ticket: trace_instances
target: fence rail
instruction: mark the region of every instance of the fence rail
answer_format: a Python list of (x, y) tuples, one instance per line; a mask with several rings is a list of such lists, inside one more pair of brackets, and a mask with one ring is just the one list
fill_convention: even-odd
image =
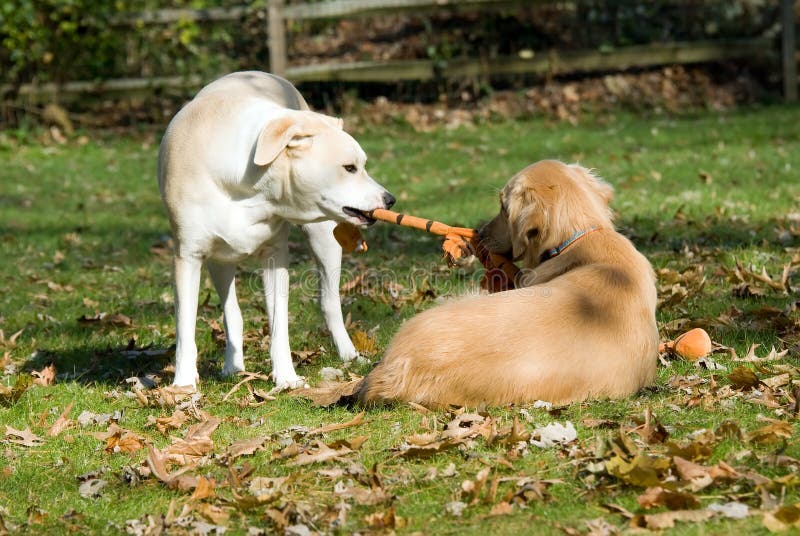
[[(486, 77), (525, 74), (561, 74), (612, 71), (672, 64), (688, 64), (734, 60), (761, 61), (779, 56), (771, 39), (756, 38), (734, 41), (699, 41), (623, 47), (606, 52), (595, 50), (567, 51), (539, 51), (529, 58), (507, 56), (485, 60), (476, 58), (451, 60), (446, 62), (432, 60), (372, 61), (289, 66), (286, 21), (313, 19), (332, 19), (359, 16), (370, 16), (379, 13), (417, 11), (423, 9), (451, 9), (502, 8), (520, 4), (531, 4), (520, 0), (329, 0), (321, 2), (288, 4), (283, 0), (268, 0), (266, 6), (239, 6), (203, 9), (167, 9), (136, 14), (121, 15), (113, 20), (112, 24), (119, 27), (140, 25), (168, 24), (180, 21), (231, 21), (266, 13), (267, 34), (271, 71), (285, 76), (294, 82), (331, 81), (360, 82), (390, 82), (400, 80), (430, 80), (440, 78)], [(137, 92), (167, 88), (197, 87), (203, 83), (199, 76), (185, 77), (169, 77), (112, 79), (103, 81), (74, 81), (61, 84), (23, 85), (14, 89), (8, 85), (0, 86), (0, 96), (13, 92), (28, 99), (51, 98), (56, 94), (74, 95), (111, 92)], [(795, 25), (792, 0), (781, 0), (782, 44), (780, 54), (786, 100), (797, 100), (797, 83)], [(579, 0), (559, 3), (574, 7)], [(536, 0), (541, 3), (551, 3), (556, 0)]]

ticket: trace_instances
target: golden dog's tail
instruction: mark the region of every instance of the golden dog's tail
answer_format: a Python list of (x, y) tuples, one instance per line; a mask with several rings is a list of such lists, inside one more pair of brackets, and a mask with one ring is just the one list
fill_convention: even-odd
[(363, 406), (377, 406), (386, 404), (394, 398), (387, 392), (386, 385), (386, 379), (381, 366), (380, 361), (363, 379), (361, 384), (357, 393), (357, 403)]

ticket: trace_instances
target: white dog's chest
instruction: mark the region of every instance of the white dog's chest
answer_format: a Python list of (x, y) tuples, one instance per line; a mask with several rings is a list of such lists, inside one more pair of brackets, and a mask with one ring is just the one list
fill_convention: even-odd
[(266, 213), (257, 207), (248, 207), (241, 203), (230, 202), (218, 215), (210, 226), (211, 234), (211, 242), (206, 257), (216, 260), (229, 263), (239, 262), (251, 256), (258, 255), (284, 236), (284, 228), (289, 225), (286, 221)]

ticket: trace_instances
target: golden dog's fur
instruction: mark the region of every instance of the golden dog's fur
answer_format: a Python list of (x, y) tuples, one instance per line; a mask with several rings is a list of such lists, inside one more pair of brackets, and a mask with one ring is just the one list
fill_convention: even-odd
[[(656, 298), (655, 280), (651, 264), (613, 226), (608, 205), (613, 189), (584, 167), (543, 160), (514, 175), (501, 192), (501, 213), (480, 231), (488, 248), (498, 253), (512, 253), (522, 266), (517, 290), (457, 299), (422, 313), (407, 321), (391, 342), (383, 359), (365, 379), (358, 398), (366, 404), (387, 400), (411, 401), (427, 406), (525, 403), (540, 400), (559, 404), (591, 398), (626, 396), (651, 383), (655, 375), (659, 337), (655, 317)], [(565, 243), (579, 231), (589, 231), (555, 256), (546, 260), (542, 254)]]

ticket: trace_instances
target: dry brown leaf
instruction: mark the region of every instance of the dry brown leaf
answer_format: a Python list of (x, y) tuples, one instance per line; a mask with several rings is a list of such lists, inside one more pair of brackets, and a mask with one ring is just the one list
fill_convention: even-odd
[(145, 447), (144, 438), (128, 430), (125, 430), (117, 427), (116, 431), (106, 439), (106, 445), (104, 450), (109, 454), (122, 452), (123, 453), (133, 453)]
[(9, 443), (26, 447), (36, 447), (42, 445), (45, 440), (35, 434), (28, 428), (24, 430), (18, 430), (6, 424), (5, 437), (5, 441)]
[(584, 418), (581, 422), (585, 428), (618, 428), (620, 424), (615, 421), (607, 419)]
[(728, 378), (731, 383), (731, 388), (741, 390), (750, 390), (756, 388), (761, 383), (758, 377), (752, 369), (742, 366), (738, 366), (728, 374)]
[(775, 510), (764, 514), (763, 521), (764, 526), (772, 532), (782, 532), (787, 531), (791, 528), (800, 528), (800, 502), (795, 504), (782, 506)]
[(69, 414), (73, 408), (74, 402), (70, 402), (60, 415), (47, 431), (47, 435), (53, 437), (57, 436), (72, 425), (75, 422), (68, 418)]
[(195, 459), (206, 455), (212, 451), (214, 446), (213, 442), (210, 436), (220, 424), (220, 420), (215, 417), (208, 417), (206, 420), (195, 424), (189, 427), (184, 438), (173, 438), (173, 443), (163, 451), (171, 462), (183, 465), (189, 463), (193, 463)]
[(167, 457), (160, 451), (149, 444), (148, 448), (149, 452), (145, 462), (153, 475), (159, 480), (163, 482), (171, 489), (187, 490), (192, 489), (197, 485), (198, 478), (192, 475), (184, 474), (193, 466), (186, 466), (174, 472), (170, 472), (167, 468)]
[(631, 527), (646, 528), (650, 530), (661, 530), (674, 527), (676, 522), (687, 522), (694, 523), (706, 521), (715, 516), (714, 512), (707, 510), (680, 510), (676, 511), (670, 511), (654, 514), (636, 515), (630, 520)]
[(707, 487), (720, 479), (727, 479), (736, 478), (740, 475), (730, 466), (722, 461), (715, 465), (708, 467), (691, 462), (679, 456), (673, 456), (673, 462), (675, 470), (680, 479), (688, 483), (691, 491), (698, 491)]
[(54, 364), (51, 363), (39, 371), (32, 371), (31, 374), (34, 378), (32, 383), (36, 385), (47, 386), (51, 385), (54, 383), (56, 376), (56, 370)]
[(268, 441), (268, 437), (258, 437), (256, 438), (244, 439), (236, 441), (227, 447), (225, 453), (226, 460), (232, 460), (239, 457), (251, 455), (260, 450), (264, 450), (264, 444)]
[(201, 500), (215, 497), (215, 479), (210, 479), (200, 476), (198, 478), (196, 486), (190, 498), (194, 500)]
[(119, 313), (110, 314), (103, 312), (91, 316), (83, 315), (77, 319), (78, 323), (84, 325), (96, 325), (122, 327), (131, 327), (133, 323), (129, 316)]
[(17, 402), (26, 391), (31, 387), (33, 379), (32, 376), (24, 374), (19, 374), (13, 387), (10, 388), (0, 384), (0, 405), (5, 406), (10, 406)]
[(665, 458), (661, 458), (642, 453), (638, 453), (629, 462), (620, 456), (614, 456), (605, 462), (606, 471), (610, 474), (627, 483), (641, 487), (652, 487), (660, 485), (662, 479), (669, 468), (670, 464), (669, 460)]
[(644, 493), (637, 497), (637, 501), (643, 508), (648, 509), (656, 507), (666, 507), (670, 510), (680, 510), (697, 509), (701, 505), (695, 496), (688, 493), (673, 491), (658, 486), (647, 488)]
[(318, 434), (323, 434), (360, 425), (364, 423), (363, 417), (366, 415), (363, 411), (352, 418), (351, 420), (344, 423), (335, 423), (324, 425), (308, 431), (306, 435), (310, 436)]
[(351, 449), (346, 446), (336, 449), (331, 448), (321, 441), (316, 441), (316, 447), (299, 453), (293, 461), (288, 465), (297, 466), (306, 465), (316, 463), (321, 463), (339, 458), (353, 452)]
[(154, 425), (164, 436), (171, 430), (179, 429), (181, 427), (187, 422), (189, 418), (187, 414), (180, 409), (176, 409), (172, 415), (168, 417), (162, 417), (156, 418), (152, 416), (148, 416), (148, 425)]
[[(670, 456), (678, 456), (695, 462), (707, 460), (712, 454), (719, 441), (718, 434), (709, 431), (702, 434), (696, 435), (689, 441), (680, 443), (669, 441), (665, 444), (667, 452)], [(734, 433), (733, 429), (728, 432)]]
[(350, 438), (339, 439), (327, 444), (329, 447), (334, 449), (338, 449), (344, 446), (354, 451), (360, 449), (361, 446), (369, 439), (369, 435), (363, 435), (359, 436), (355, 436)]
[(790, 439), (793, 435), (793, 427), (792, 423), (775, 419), (771, 419), (769, 424), (765, 426), (747, 433), (746, 437), (749, 442), (760, 444), (766, 444), (778, 442), (785, 439)]
[(375, 487), (368, 489), (363, 487), (355, 486), (346, 487), (337, 485), (334, 489), (335, 496), (347, 499), (353, 499), (358, 505), (368, 505), (373, 506), (394, 500), (394, 495), (387, 493), (383, 488)]
[(396, 515), (394, 507), (393, 507), (384, 512), (375, 512), (364, 517), (366, 523), (371, 529), (379, 531), (393, 531), (393, 529), (397, 529), (405, 527), (406, 524), (404, 519)]
[(745, 357), (739, 358), (734, 356), (731, 361), (741, 362), (760, 363), (779, 360), (787, 356), (788, 350), (784, 350), (779, 352), (773, 346), (765, 357), (760, 357), (756, 355), (756, 351), (760, 346), (760, 344), (754, 343), (749, 348)]
[(195, 402), (201, 398), (201, 394), (196, 391), (196, 389), (190, 386), (172, 386), (168, 386), (149, 390), (145, 392), (140, 390), (134, 390), (136, 397), (137, 403), (144, 407), (174, 407), (179, 404)]
[(513, 511), (512, 505), (508, 502), (502, 501), (493, 505), (489, 513), (489, 516), (495, 516), (511, 514)]
[(194, 506), (194, 510), (213, 524), (223, 526), (228, 522), (230, 515), (228, 511), (217, 505), (206, 503), (199, 503)]
[(184, 439), (180, 438), (174, 439), (172, 444), (163, 451), (170, 456), (170, 460), (180, 463), (186, 463), (186, 457), (192, 458), (196, 458), (204, 456), (213, 450), (213, 441), (208, 437), (197, 437), (189, 439)]
[(362, 330), (355, 330), (352, 335), (352, 341), (357, 351), (362, 355), (368, 356), (373, 355), (376, 351), (376, 338), (373, 336)]
[(319, 347), (314, 349), (298, 350), (294, 350), (291, 352), (293, 359), (297, 365), (313, 365), (324, 352), (324, 347)]

